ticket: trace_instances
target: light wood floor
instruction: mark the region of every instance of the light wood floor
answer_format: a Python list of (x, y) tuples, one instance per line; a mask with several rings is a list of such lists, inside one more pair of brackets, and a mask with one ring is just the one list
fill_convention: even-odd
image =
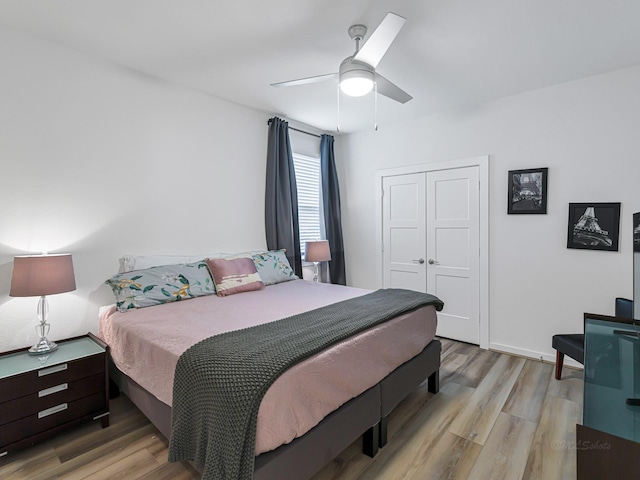
[[(575, 424), (582, 422), (582, 372), (565, 368), (562, 381), (553, 379), (553, 365), (488, 351), (462, 343), (443, 340), (441, 391), (437, 395), (429, 394), (425, 383), (397, 407), (389, 420), (389, 442), (374, 459), (362, 455), (360, 441), (353, 444), (315, 476), (312, 480), (344, 480), (507, 479), (571, 480), (576, 477)], [(123, 395), (112, 402), (111, 427), (102, 430), (97, 421), (0, 460), (0, 479), (38, 479), (197, 479), (199, 474), (187, 463), (167, 464), (167, 441)]]

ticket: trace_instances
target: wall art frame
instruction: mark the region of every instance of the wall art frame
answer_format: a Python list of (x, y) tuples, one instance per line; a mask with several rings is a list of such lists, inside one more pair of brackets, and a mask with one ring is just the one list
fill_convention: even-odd
[(548, 168), (538, 168), (515, 170), (508, 171), (508, 214), (547, 214), (547, 200)]
[(605, 203), (592, 202), (588, 203), (569, 203), (568, 217), (567, 248), (609, 251), (618, 251), (619, 245), (619, 232), (621, 203)]

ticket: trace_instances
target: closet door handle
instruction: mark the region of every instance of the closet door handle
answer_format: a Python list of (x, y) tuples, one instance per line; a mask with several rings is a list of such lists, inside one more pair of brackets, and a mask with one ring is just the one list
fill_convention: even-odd
[(433, 259), (429, 259), (428, 261), (429, 265), (439, 265), (439, 262), (438, 261)]
[(424, 264), (425, 261), (424, 258), (419, 258), (421, 259), (415, 259), (411, 260), (413, 263)]

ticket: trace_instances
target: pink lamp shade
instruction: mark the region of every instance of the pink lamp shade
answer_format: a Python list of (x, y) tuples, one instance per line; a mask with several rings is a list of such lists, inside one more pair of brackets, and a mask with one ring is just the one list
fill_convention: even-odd
[(72, 291), (76, 289), (75, 279), (71, 254), (58, 254), (60, 255), (15, 256), (11, 286), (9, 295), (13, 297), (45, 296)]
[(327, 261), (331, 260), (331, 255), (329, 247), (329, 244), (327, 240), (320, 240), (316, 241), (309, 241), (305, 243), (305, 261), (310, 262), (320, 262)]

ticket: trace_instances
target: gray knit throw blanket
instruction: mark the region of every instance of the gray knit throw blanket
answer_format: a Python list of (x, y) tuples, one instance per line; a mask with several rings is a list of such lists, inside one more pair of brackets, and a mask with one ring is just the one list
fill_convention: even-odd
[(369, 294), (269, 323), (213, 336), (196, 344), (183, 353), (177, 363), (173, 387), (172, 430), (168, 461), (192, 460), (203, 473), (203, 480), (249, 480), (253, 478), (257, 416), (262, 398), (275, 380), (290, 367), (340, 341), (409, 311), (431, 304), (439, 311), (443, 308), (443, 302), (433, 295), (398, 289), (382, 289)]

